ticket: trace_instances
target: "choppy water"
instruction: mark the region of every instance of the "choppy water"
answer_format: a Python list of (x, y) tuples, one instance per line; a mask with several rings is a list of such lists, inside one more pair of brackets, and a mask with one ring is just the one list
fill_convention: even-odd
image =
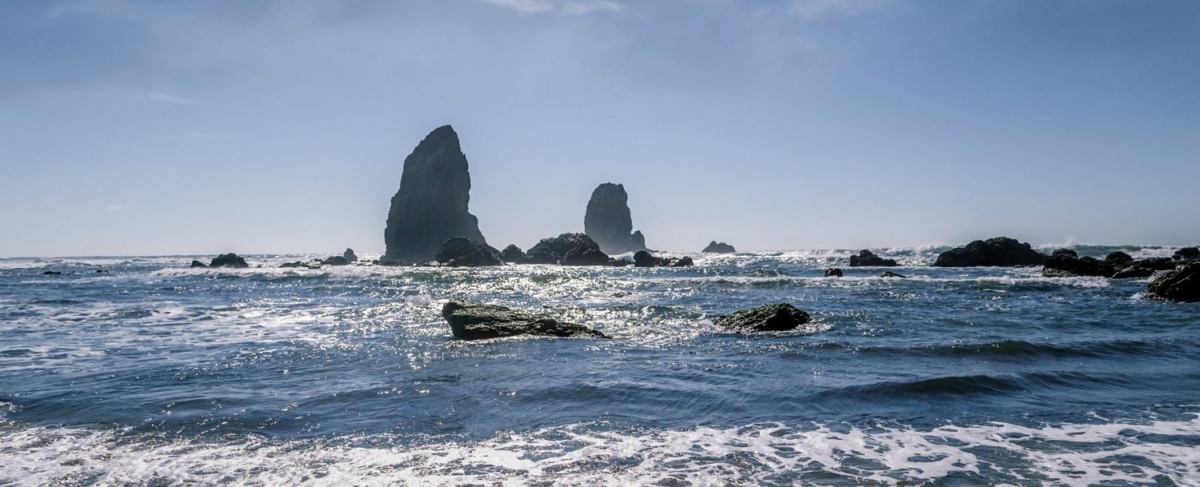
[[(213, 270), (183, 268), (193, 258), (0, 259), (0, 485), (432, 485), (464, 483), (518, 485), (793, 485), (1200, 485), (1200, 304), (1173, 304), (1141, 299), (1146, 281), (1040, 277), (1040, 269), (939, 269), (926, 267), (940, 249), (878, 249), (902, 261), (907, 280), (877, 278), (881, 268), (845, 268), (849, 250), (693, 256), (698, 264), (688, 269), (576, 268), (513, 266), (499, 269), (335, 268), (316, 271), (272, 268), (279, 263), (312, 256), (248, 256), (263, 269)], [(476, 342), (453, 341), (438, 309), (450, 297), (540, 311), (600, 329), (614, 340), (518, 338)], [(792, 332), (747, 337), (722, 333), (709, 318), (741, 308), (782, 300), (813, 314), (816, 325)], [(1084, 256), (1120, 249), (1139, 257), (1172, 254), (1173, 248), (1076, 247)], [(822, 268), (842, 265), (846, 278), (824, 279)]]

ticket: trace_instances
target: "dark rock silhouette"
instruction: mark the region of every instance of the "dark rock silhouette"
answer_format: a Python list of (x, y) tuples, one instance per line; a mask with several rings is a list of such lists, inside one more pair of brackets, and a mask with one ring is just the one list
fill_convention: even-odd
[(358, 261), (358, 258), (352, 249), (348, 248), (343, 252), (343, 258), (347, 260), (348, 262), (353, 263)]
[(985, 241), (981, 240), (974, 241), (963, 247), (956, 248), (940, 254), (933, 265), (940, 267), (961, 267), (994, 266), (1005, 267), (1043, 265), (1049, 257), (1036, 251), (1027, 243), (1023, 243), (1011, 238), (1003, 237), (997, 237)]
[(839, 268), (829, 268), (824, 271), (824, 276), (827, 277), (839, 277), (837, 278), (843, 277), (843, 271)]
[[(281, 268), (310, 268), (310, 264), (305, 262), (297, 261), (293, 261), (295, 262), (284, 263), (279, 266)], [(321, 267), (317, 263), (317, 268)]]
[(485, 244), (479, 243), (464, 237), (455, 237), (444, 242), (434, 256), (435, 261), (448, 266), (461, 267), (496, 266), (504, 265), (499, 251)]
[(1186, 247), (1180, 249), (1174, 253), (1173, 258), (1177, 260), (1182, 260), (1187, 261), (1200, 259), (1200, 248), (1196, 247)]
[(229, 253), (220, 255), (212, 260), (208, 267), (213, 268), (248, 268), (249, 266), (245, 260), (233, 253)]
[(527, 258), (526, 253), (514, 244), (510, 244), (501, 251), (501, 260), (508, 263), (520, 263), (528, 259)]
[(869, 250), (863, 249), (857, 256), (853, 255), (850, 258), (850, 266), (853, 267), (865, 266), (882, 267), (893, 267), (897, 265), (897, 262), (893, 259), (886, 259), (879, 257)]
[(1134, 260), (1130, 255), (1120, 251), (1116, 251), (1109, 254), (1105, 257), (1105, 261), (1117, 266), (1123, 266), (1131, 264)]
[(686, 256), (677, 260), (671, 264), (671, 267), (687, 267), (694, 266), (694, 262), (692, 258)]
[(1063, 255), (1073, 257), (1078, 257), (1078, 253), (1071, 249), (1061, 248), (1056, 250), (1052, 254), (1052, 256), (1058, 256)]
[(632, 232), (633, 228), (627, 194), (622, 184), (605, 183), (598, 186), (593, 192), (587, 206), (584, 225), (586, 234), (598, 244), (603, 252), (610, 254), (618, 254), (632, 251), (645, 250), (645, 241), (640, 231)]
[(1111, 262), (1098, 260), (1092, 257), (1078, 258), (1070, 254), (1056, 254), (1046, 260), (1042, 273), (1043, 277), (1061, 277), (1084, 276), (1111, 277), (1115, 275), (1119, 269)]
[(62, 272), (60, 271), (46, 271), (41, 274), (45, 275), (62, 275)]
[(704, 248), (702, 252), (707, 253), (736, 253), (736, 249), (731, 245), (724, 242), (711, 241), (709, 245)]
[(635, 253), (633, 257), (635, 267), (686, 267), (694, 265), (694, 261), (689, 257), (683, 257), (678, 259), (662, 258), (654, 256), (648, 251), (644, 250)]
[(580, 325), (559, 322), (553, 319), (535, 316), (531, 314), (515, 311), (503, 306), (471, 304), (463, 301), (453, 300), (443, 305), (442, 316), (448, 323), (455, 338), (466, 340), (476, 340), (526, 334), (531, 335), (562, 337), (586, 337), (609, 338), (602, 333)]
[(332, 256), (320, 262), (324, 265), (337, 266), (343, 266), (350, 265), (351, 262), (343, 256)]
[[(585, 234), (577, 233), (565, 233), (555, 237), (543, 239), (527, 252), (528, 261), (532, 263), (547, 264), (578, 265), (607, 265), (609, 261), (607, 255), (603, 254), (598, 244)], [(599, 262), (599, 255), (604, 255), (603, 263)], [(585, 261), (594, 263), (588, 264), (578, 264)]]
[(741, 310), (729, 315), (716, 318), (714, 324), (732, 331), (744, 333), (755, 332), (784, 331), (793, 329), (810, 321), (810, 315), (788, 304), (773, 304), (754, 308)]
[(206, 268), (209, 266), (197, 260), (193, 260), (190, 265), (190, 268)]
[(1155, 278), (1147, 287), (1146, 295), (1154, 299), (1171, 301), (1194, 302), (1200, 302), (1200, 261), (1192, 261), (1185, 264), (1176, 270), (1165, 273)]
[(611, 260), (608, 255), (603, 252), (598, 248), (583, 246), (578, 246), (568, 251), (560, 262), (561, 265), (568, 266), (603, 266), (610, 265)]
[(880, 277), (885, 278), (898, 278), (905, 279), (908, 277), (907, 276), (896, 273), (890, 271), (886, 271), (882, 273)]
[(1157, 271), (1150, 267), (1146, 267), (1134, 264), (1124, 268), (1115, 273), (1112, 278), (1116, 279), (1141, 278), (1153, 276)]
[(405, 160), (399, 191), (392, 197), (385, 233), (386, 253), (383, 261), (418, 262), (430, 260), (446, 240), (456, 237), (463, 237), (482, 244), (486, 244), (475, 217), (468, 212), (469, 194), (471, 185), (466, 156), (462, 152), (457, 134), (450, 125), (437, 128), (425, 137)]

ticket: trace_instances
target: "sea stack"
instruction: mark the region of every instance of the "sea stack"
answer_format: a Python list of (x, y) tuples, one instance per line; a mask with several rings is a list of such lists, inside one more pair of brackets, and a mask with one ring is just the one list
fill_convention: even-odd
[(588, 203), (585, 218), (585, 234), (597, 243), (605, 254), (618, 254), (646, 249), (644, 237), (640, 231), (634, 232), (628, 202), (628, 196), (622, 184), (605, 183), (600, 185), (594, 190)]
[(461, 150), (458, 136), (450, 125), (437, 128), (425, 137), (405, 160), (399, 192), (392, 198), (385, 234), (386, 252), (383, 260), (390, 262), (418, 262), (432, 259), (443, 242), (455, 237), (463, 237), (480, 244), (486, 244), (475, 217), (468, 212), (470, 180), (466, 156)]

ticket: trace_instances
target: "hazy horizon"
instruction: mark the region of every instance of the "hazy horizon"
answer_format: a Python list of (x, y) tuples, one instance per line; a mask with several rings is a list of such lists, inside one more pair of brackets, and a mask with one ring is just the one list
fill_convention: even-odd
[(439, 125), (454, 125), (471, 166), (471, 208), (489, 245), (529, 247), (542, 238), (583, 230), (584, 208), (593, 189), (604, 181), (624, 184), (635, 224), (653, 249), (695, 252), (714, 239), (748, 251), (955, 245), (1002, 235), (1041, 246), (1056, 243), (1183, 246), (1200, 244), (1200, 216), (1193, 184), (1200, 176), (1200, 9), (1195, 2), (1114, 2), (799, 0), (736, 2), (721, 0), (456, 0), (441, 2), (209, 2), (189, 4), (96, 0), (5, 3), (0, 10), (0, 206), (0, 257), (335, 253), (349, 247), (363, 254), (381, 254), (389, 201), (399, 187), (403, 160), (424, 136)]

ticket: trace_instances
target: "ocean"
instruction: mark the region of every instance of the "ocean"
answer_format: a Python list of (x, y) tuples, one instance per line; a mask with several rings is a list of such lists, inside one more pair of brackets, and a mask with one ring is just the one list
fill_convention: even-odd
[[(1147, 279), (1042, 278), (1039, 268), (930, 268), (941, 247), (874, 249), (877, 254), (899, 260), (906, 279), (880, 279), (881, 268), (850, 268), (850, 250), (693, 254), (694, 268), (595, 268), (528, 265), (469, 269), (362, 266), (281, 270), (277, 265), (317, 255), (248, 255), (250, 270), (188, 269), (188, 262), (212, 256), (0, 259), (0, 485), (162, 486), (185, 485), (1043, 485), (1200, 485), (1200, 305), (1143, 299)], [(518, 337), (471, 342), (453, 340), (439, 309), (449, 299), (498, 304), (586, 325), (612, 336), (611, 340)], [(711, 324), (714, 316), (775, 301), (790, 303), (811, 314), (815, 321), (794, 331), (753, 335), (729, 334)], [(1121, 250), (1138, 258), (1171, 255), (1175, 248), (1074, 246), (1081, 256)], [(823, 278), (823, 268), (841, 266), (845, 278)]]

